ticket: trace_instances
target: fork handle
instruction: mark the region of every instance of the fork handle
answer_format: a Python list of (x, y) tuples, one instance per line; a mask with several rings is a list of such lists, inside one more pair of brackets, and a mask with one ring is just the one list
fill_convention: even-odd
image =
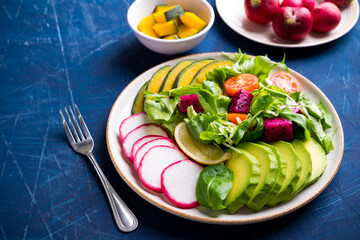
[(111, 185), (102, 171), (95, 158), (92, 152), (87, 152), (87, 156), (90, 160), (94, 167), (102, 183), (108, 198), (113, 214), (116, 223), (119, 229), (124, 232), (130, 232), (136, 229), (138, 225), (138, 221), (133, 213), (123, 201), (116, 192)]

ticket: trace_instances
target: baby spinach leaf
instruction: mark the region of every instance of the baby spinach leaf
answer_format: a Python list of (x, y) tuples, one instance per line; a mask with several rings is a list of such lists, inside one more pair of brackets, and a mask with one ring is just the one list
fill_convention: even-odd
[(225, 201), (224, 201), (226, 197), (229, 193), (233, 186), (232, 180), (234, 179), (234, 172), (222, 164), (217, 164), (205, 167), (200, 174), (196, 187), (196, 193), (197, 199), (200, 205), (214, 210), (218, 210), (226, 208)]

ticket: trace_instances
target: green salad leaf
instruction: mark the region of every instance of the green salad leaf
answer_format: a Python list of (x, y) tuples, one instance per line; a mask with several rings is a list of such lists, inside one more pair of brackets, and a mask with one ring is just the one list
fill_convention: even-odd
[(332, 141), (333, 134), (335, 133), (337, 129), (335, 129), (326, 134), (326, 129), (332, 128), (332, 118), (330, 113), (327, 109), (325, 105), (321, 102), (318, 104), (316, 104), (312, 101), (304, 96), (304, 94), (297, 95), (298, 101), (301, 106), (301, 110), (304, 116), (309, 120), (311, 127), (311, 134), (317, 139), (324, 149), (326, 153), (334, 149)]
[(249, 73), (258, 76), (260, 82), (265, 85), (269, 85), (266, 80), (274, 73), (280, 71), (289, 71), (285, 63), (285, 55), (281, 62), (274, 63), (266, 56), (260, 56), (252, 57), (244, 53), (242, 53), (239, 49), (239, 53), (231, 54), (223, 53), (225, 57), (229, 59), (233, 62), (232, 66), (224, 66), (217, 68), (210, 72), (206, 74), (206, 80), (215, 82), (222, 88), (224, 87), (224, 83), (226, 79), (233, 76), (244, 73)]
[(197, 199), (200, 205), (214, 210), (218, 210), (226, 208), (225, 201), (224, 201), (226, 197), (229, 193), (233, 186), (234, 172), (222, 164), (217, 164), (208, 166), (202, 170), (198, 179), (196, 187), (196, 193)]
[[(155, 94), (145, 91), (145, 109), (151, 121), (159, 123), (172, 133), (179, 122), (185, 121), (196, 139), (205, 144), (214, 144), (220, 147), (234, 146), (244, 141), (252, 141), (258, 139), (262, 136), (264, 127), (264, 118), (281, 117), (293, 121), (293, 132), (294, 138), (300, 138), (308, 140), (312, 136), (316, 138), (327, 152), (333, 149), (332, 138), (334, 131), (326, 134), (326, 130), (332, 128), (332, 119), (330, 113), (322, 102), (318, 104), (307, 98), (300, 92), (289, 94), (279, 87), (267, 84), (267, 80), (272, 73), (279, 71), (288, 71), (284, 58), (281, 62), (274, 63), (266, 56), (252, 57), (239, 51), (239, 53), (231, 54), (223, 54), (233, 62), (232, 66), (226, 66), (218, 67), (206, 74), (206, 80), (201, 84), (196, 84)], [(224, 92), (224, 82), (228, 78), (242, 73), (250, 73), (259, 77), (260, 87), (252, 92), (253, 98), (247, 119), (236, 125), (226, 119), (228, 107), (231, 100)], [(204, 110), (200, 113), (195, 112), (193, 108), (189, 107), (186, 114), (180, 113), (178, 107), (181, 95), (196, 94)], [(301, 108), (302, 115), (294, 112), (293, 108)]]

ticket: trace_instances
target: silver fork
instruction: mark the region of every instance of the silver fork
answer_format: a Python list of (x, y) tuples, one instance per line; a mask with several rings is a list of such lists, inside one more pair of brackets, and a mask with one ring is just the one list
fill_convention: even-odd
[(69, 106), (70, 115), (66, 107), (64, 109), (68, 119), (69, 126), (61, 110), (59, 110), (67, 136), (72, 147), (76, 152), (86, 155), (90, 160), (94, 167), (102, 183), (108, 198), (113, 214), (116, 223), (119, 229), (124, 232), (130, 232), (136, 229), (138, 225), (138, 221), (134, 214), (127, 206), (119, 196), (113, 188), (100, 168), (92, 152), (94, 146), (94, 142), (82, 116), (76, 104), (75, 103), (75, 108), (76, 114), (79, 120), (81, 127), (80, 127), (73, 111), (71, 107)]

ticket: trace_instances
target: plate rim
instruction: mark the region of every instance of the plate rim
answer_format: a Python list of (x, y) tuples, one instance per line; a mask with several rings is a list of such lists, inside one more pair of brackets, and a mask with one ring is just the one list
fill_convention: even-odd
[[(121, 92), (116, 99), (110, 111), (107, 122), (106, 131), (106, 142), (109, 155), (114, 166), (118, 173), (128, 186), (138, 195), (153, 205), (171, 214), (190, 220), (205, 223), (223, 225), (237, 225), (248, 224), (270, 220), (285, 215), (298, 209), (310, 202), (322, 192), (331, 182), (337, 173), (342, 161), (344, 152), (344, 137), (343, 128), (338, 114), (335, 108), (325, 94), (313, 83), (308, 79), (299, 73), (289, 68), (291, 72), (302, 77), (310, 86), (310, 88), (321, 94), (327, 105), (330, 106), (335, 114), (334, 119), (338, 125), (338, 130), (340, 133), (340, 140), (339, 155), (335, 162), (336, 163), (336, 167), (326, 181), (326, 183), (319, 190), (312, 193), (304, 200), (299, 203), (289, 207), (282, 211), (277, 212), (268, 216), (262, 216), (248, 217), (245, 219), (223, 219), (199, 216), (195, 216), (186, 212), (186, 210), (171, 206), (172, 205), (167, 206), (156, 201), (141, 193), (137, 188), (141, 188), (141, 186), (136, 186), (129, 180), (127, 178), (115, 161), (114, 155), (110, 147), (110, 134), (109, 132), (112, 115), (119, 100), (122, 96), (131, 86), (141, 79), (144, 75), (148, 74), (165, 65), (174, 64), (184, 59), (198, 59), (202, 56), (208, 57), (212, 55), (220, 57), (224, 54), (221, 52), (210, 52), (206, 53), (202, 53), (189, 55), (176, 58), (167, 61), (159, 64), (147, 70), (132, 80)], [(149, 194), (160, 195), (157, 193), (153, 192), (149, 192)]]
[[(294, 48), (300, 48), (311, 47), (320, 45), (325, 44), (340, 38), (352, 30), (352, 29), (356, 24), (359, 18), (359, 4), (357, 0), (352, 1), (350, 5), (348, 5), (353, 7), (353, 10), (356, 15), (354, 19), (346, 31), (342, 32), (329, 38), (325, 38), (321, 40), (314, 42), (294, 44), (279, 43), (273, 42), (264, 41), (248, 34), (244, 34), (236, 29), (238, 26), (233, 23), (223, 12), (219, 11), (219, 7), (219, 6), (223, 6), (228, 0), (215, 0), (216, 10), (218, 13), (220, 17), (228, 27), (238, 34), (248, 39), (258, 43), (266, 45), (275, 47)], [(221, 7), (220, 7), (221, 10), (223, 8)]]

